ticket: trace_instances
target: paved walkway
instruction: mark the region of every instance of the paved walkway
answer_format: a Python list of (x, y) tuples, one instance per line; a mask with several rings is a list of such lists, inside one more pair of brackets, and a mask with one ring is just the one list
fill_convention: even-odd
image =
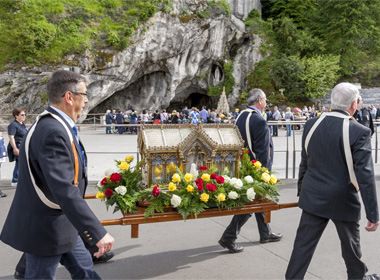
[[(230, 254), (218, 245), (217, 241), (231, 220), (231, 216), (204, 219), (140, 225), (139, 239), (130, 239), (130, 226), (109, 226), (108, 230), (116, 239), (114, 247), (115, 257), (108, 263), (95, 266), (95, 270), (105, 279), (283, 279), (291, 252), (301, 212), (299, 208), (291, 208), (273, 212), (271, 225), (274, 231), (283, 233), (284, 237), (282, 241), (277, 243), (260, 244), (256, 222), (254, 218), (246, 223), (237, 241), (245, 247), (244, 252), (237, 254)], [(126, 135), (106, 135), (99, 131), (82, 131), (81, 136), (89, 153), (90, 186), (87, 193), (96, 193), (95, 181), (101, 178), (105, 169), (112, 167), (114, 159), (122, 158), (130, 152), (136, 151), (136, 136)], [(334, 226), (330, 223), (321, 239), (305, 279), (346, 279), (346, 269), (341, 255), (339, 242)], [(361, 223), (362, 253), (370, 273), (380, 273), (380, 232), (368, 233), (363, 229), (367, 221), (363, 213)], [(11, 279), (17, 262), (21, 253), (0, 242), (0, 279)], [(10, 187), (11, 164), (7, 163), (2, 166), (2, 178), (0, 187), (9, 197), (0, 199), (0, 227), (1, 229), (15, 192), (15, 188)], [(296, 180), (288, 179), (280, 187), (280, 203), (293, 202), (297, 201), (296, 192)], [(112, 208), (107, 212), (103, 203), (98, 200), (88, 200), (89, 204), (100, 219), (120, 218), (120, 213), (112, 214)], [(63, 267), (58, 267), (57, 279), (70, 279), (69, 275)], [(273, 140), (279, 148), (286, 143), (285, 137), (281, 136)], [(111, 154), (96, 154), (92, 152), (115, 152)], [(280, 130), (281, 135), (286, 133)], [(275, 161), (281, 157), (276, 156)]]

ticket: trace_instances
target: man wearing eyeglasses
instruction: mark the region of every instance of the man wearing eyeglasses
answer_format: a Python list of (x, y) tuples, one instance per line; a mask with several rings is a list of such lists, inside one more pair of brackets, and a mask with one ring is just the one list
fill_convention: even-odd
[[(249, 90), (247, 97), (248, 108), (240, 113), (240, 114), (236, 121), (236, 124), (244, 141), (244, 147), (248, 148), (249, 154), (251, 160), (257, 160), (261, 162), (262, 166), (271, 170), (273, 159), (273, 145), (272, 141), (266, 120), (262, 116), (262, 112), (264, 112), (267, 102), (265, 93), (260, 89), (255, 89)], [(219, 242), (222, 247), (226, 248), (232, 253), (237, 253), (243, 251), (243, 247), (237, 244), (236, 245), (237, 236), (244, 225), (253, 214), (242, 214), (240, 215), (235, 215), (223, 234)], [(276, 242), (281, 240), (282, 234), (273, 233), (269, 225), (264, 220), (264, 212), (254, 214), (257, 222), (260, 238), (260, 243)]]
[(66, 267), (73, 279), (100, 279), (99, 275), (92, 269), (93, 264), (92, 259), (83, 242), (84, 240), (90, 248), (95, 245), (98, 249), (94, 256), (99, 257), (110, 251), (113, 245), (114, 239), (104, 228), (83, 198), (87, 185), (87, 160), (84, 148), (79, 139), (75, 123), (82, 114), (84, 106), (88, 102), (87, 95), (86, 80), (84, 76), (70, 71), (56, 71), (47, 83), (49, 108), (39, 116), (34, 124), (29, 130), (20, 148), (20, 173), (17, 190), (1, 234), (0, 239), (5, 243), (16, 249), (26, 253), (26, 278), (35, 279), (54, 279), (59, 262)]
[(374, 133), (374, 129), (373, 120), (371, 113), (370, 113), (367, 108), (363, 107), (363, 101), (361, 96), (360, 95), (357, 101), (357, 109), (354, 114), (353, 116), (357, 121), (358, 122), (367, 127), (371, 129), (371, 135), (375, 134)]

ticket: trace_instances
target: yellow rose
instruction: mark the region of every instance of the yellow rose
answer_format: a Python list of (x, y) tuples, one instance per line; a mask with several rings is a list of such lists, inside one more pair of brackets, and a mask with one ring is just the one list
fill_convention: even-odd
[(119, 169), (125, 171), (129, 169), (130, 165), (125, 161), (120, 161), (122, 162), (118, 165), (117, 166)]
[(187, 187), (187, 191), (189, 192), (193, 192), (194, 188), (193, 186), (189, 185)]
[(263, 181), (268, 183), (270, 180), (270, 175), (269, 174), (265, 172), (266, 173), (263, 173), (261, 178)]
[(208, 174), (203, 174), (201, 178), (205, 181), (207, 182), (210, 181), (210, 175)]
[(261, 172), (267, 172), (267, 174), (269, 170), (267, 168), (263, 167), (261, 170), (263, 171)]
[(270, 183), (275, 184), (277, 182), (277, 178), (273, 175), (271, 175), (270, 178)]
[(105, 195), (104, 194), (103, 192), (98, 191), (98, 193), (96, 195), (96, 199), (103, 199)]
[(179, 182), (180, 181), (180, 177), (178, 173), (175, 173), (172, 177), (172, 181), (175, 182)]
[(260, 169), (262, 165), (261, 162), (257, 161), (254, 163), (254, 166), (257, 168), (255, 169)]
[(204, 202), (208, 202), (209, 198), (209, 195), (205, 193), (202, 193), (201, 197), (200, 195), (200, 200)]
[(191, 182), (193, 179), (194, 175), (190, 174), (191, 173), (186, 173), (184, 177), (184, 178), (186, 181), (187, 182)]
[(226, 198), (225, 194), (221, 193), (220, 193), (217, 198), (218, 201), (221, 202), (226, 200)]
[(175, 184), (172, 182), (170, 182), (168, 187), (169, 191), (175, 191), (177, 189)]
[(125, 157), (125, 161), (128, 163), (132, 162), (134, 158), (132, 155), (127, 156)]

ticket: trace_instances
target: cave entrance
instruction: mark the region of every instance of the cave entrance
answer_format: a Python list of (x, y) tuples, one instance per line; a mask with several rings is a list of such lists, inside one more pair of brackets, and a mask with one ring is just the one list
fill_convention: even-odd
[(172, 101), (167, 109), (169, 113), (170, 112), (174, 110), (180, 110), (180, 111), (186, 106), (190, 109), (193, 107), (197, 107), (200, 111), (202, 108), (202, 106), (206, 106), (207, 110), (208, 109), (216, 108), (218, 100), (219, 97), (211, 97), (205, 94), (204, 94), (197, 92), (192, 92), (188, 97), (181, 101)]

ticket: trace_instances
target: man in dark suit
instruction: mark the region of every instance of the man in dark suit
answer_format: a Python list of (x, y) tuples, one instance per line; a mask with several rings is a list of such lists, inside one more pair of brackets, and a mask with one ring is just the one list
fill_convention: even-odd
[(65, 266), (73, 279), (100, 279), (99, 275), (91, 269), (93, 265), (90, 253), (86, 249), (82, 240), (90, 246), (98, 246), (98, 251), (93, 255), (98, 258), (112, 249), (114, 239), (102, 226), (83, 198), (87, 186), (86, 161), (86, 156), (84, 148), (77, 135), (77, 130), (75, 123), (82, 114), (83, 108), (88, 101), (85, 76), (68, 71), (57, 71), (52, 75), (47, 84), (49, 107), (44, 113), (39, 116), (34, 124), (29, 130), (20, 149), (20, 174), (17, 190), (2, 231), (0, 239), (5, 243), (16, 249), (26, 253), (27, 265), (25, 278), (36, 279), (54, 279), (59, 262)]
[(291, 257), (286, 274), (286, 279), (303, 279), (319, 240), (328, 222), (332, 220), (336, 227), (342, 248), (342, 255), (347, 267), (348, 279), (379, 279), (377, 275), (364, 276), (368, 269), (361, 259), (359, 224), (361, 207), (359, 197), (359, 189), (363, 201), (368, 221), (366, 231), (375, 231), (379, 224), (379, 217), (372, 157), (371, 152), (371, 130), (351, 118), (357, 107), (359, 92), (354, 85), (347, 83), (340, 83), (333, 90), (331, 96), (332, 112), (326, 112), (319, 117), (309, 120), (305, 125), (302, 140), (302, 156), (300, 165), (298, 185), (299, 207), (303, 210)]
[[(262, 116), (262, 113), (266, 106), (267, 99), (265, 93), (260, 89), (253, 89), (248, 92), (247, 99), (248, 109), (241, 112), (236, 122), (238, 128), (244, 141), (244, 146), (248, 148), (251, 160), (257, 160), (261, 162), (263, 167), (265, 167), (271, 170), (273, 158), (273, 145), (267, 123)], [(219, 243), (222, 247), (226, 248), (232, 253), (242, 252), (243, 247), (236, 244), (237, 235), (238, 235), (242, 227), (253, 214), (242, 214), (240, 215), (235, 215), (219, 241)], [(274, 242), (281, 240), (282, 236), (281, 234), (276, 234), (272, 232), (269, 225), (264, 222), (264, 212), (260, 213), (255, 213), (260, 237), (260, 243)], [(249, 131), (246, 131), (246, 122), (249, 121)]]
[(363, 107), (363, 101), (361, 96), (360, 95), (357, 101), (357, 109), (354, 114), (353, 116), (356, 120), (358, 122), (367, 127), (371, 129), (371, 134), (372, 136), (374, 132), (374, 128), (372, 116), (370, 112), (369, 112), (367, 108)]

